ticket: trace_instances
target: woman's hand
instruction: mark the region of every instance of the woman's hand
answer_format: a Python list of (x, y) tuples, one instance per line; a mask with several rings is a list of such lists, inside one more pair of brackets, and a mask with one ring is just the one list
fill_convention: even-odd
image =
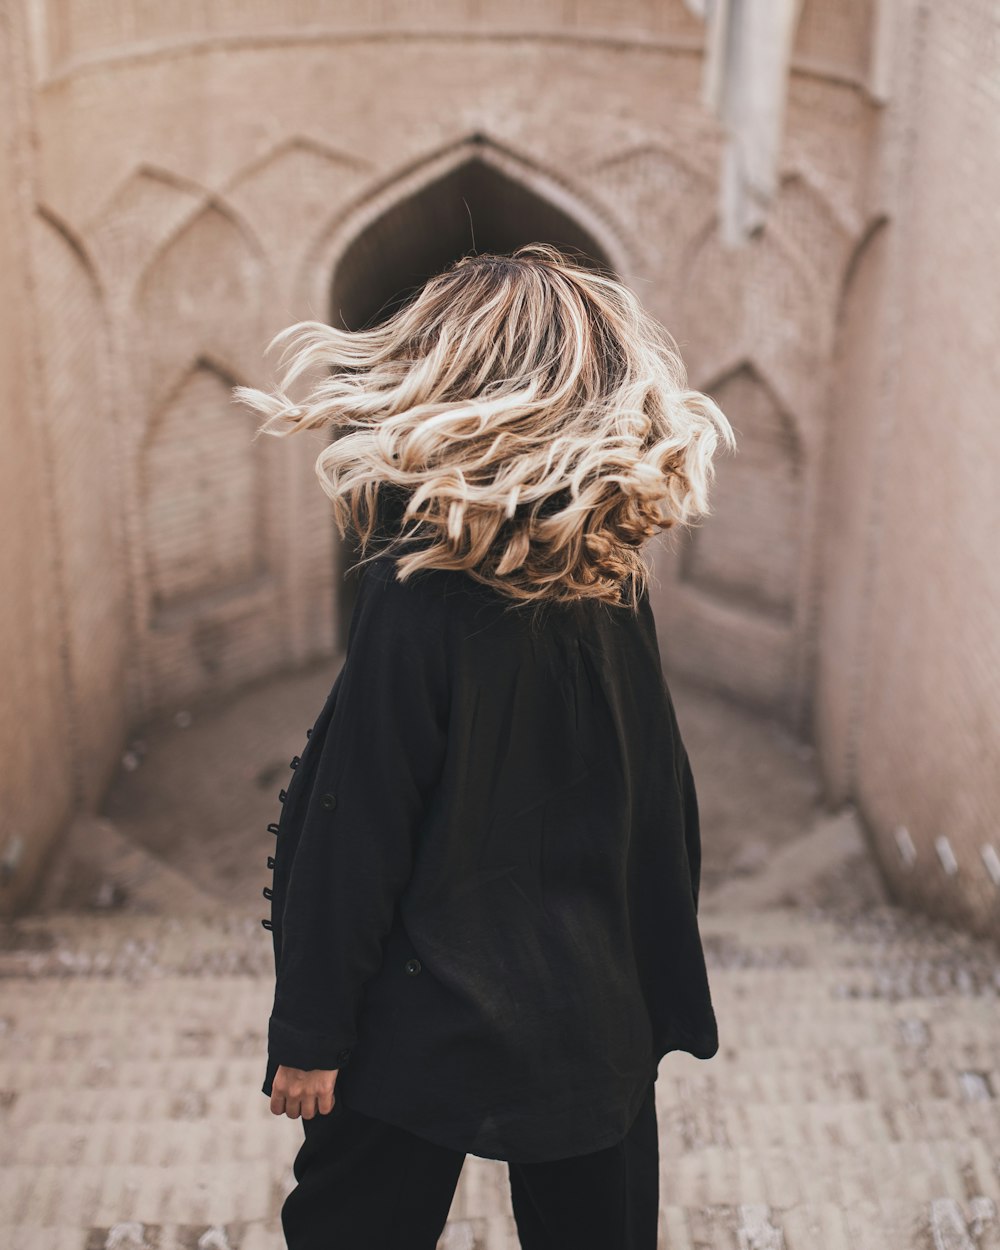
[(332, 1111), (335, 1102), (334, 1090), (339, 1070), (304, 1070), (280, 1066), (273, 1080), (270, 1102), (270, 1109), (273, 1115), (286, 1115), (290, 1118), (312, 1119), (316, 1114), (327, 1114)]

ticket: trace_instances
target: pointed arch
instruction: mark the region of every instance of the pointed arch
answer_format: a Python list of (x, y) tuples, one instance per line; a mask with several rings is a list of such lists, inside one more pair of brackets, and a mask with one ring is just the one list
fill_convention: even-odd
[(386, 317), (427, 280), (461, 255), (488, 252), (506, 253), (531, 240), (553, 243), (585, 262), (610, 271), (613, 267), (599, 242), (572, 217), (493, 164), (473, 155), (404, 199), (388, 206), (357, 235), (338, 263), (331, 292), (331, 316), (353, 329)]
[(296, 133), (281, 140), (250, 160), (231, 175), (225, 185), (226, 192), (230, 194), (233, 188), (255, 177), (268, 168), (281, 163), (287, 158), (301, 153), (314, 157), (319, 161), (354, 169), (360, 172), (371, 169), (371, 163), (346, 150), (324, 142), (308, 134)]
[(242, 372), (248, 371), (248, 344), (256, 333), (269, 275), (259, 242), (240, 214), (218, 197), (210, 197), (190, 214), (150, 259), (135, 288), (134, 301), (143, 341), (136, 341), (137, 369), (151, 400), (165, 392), (175, 376), (178, 364), (199, 353), (208, 353), (226, 361), (236, 361)]
[(183, 206), (182, 211), (192, 212), (192, 205), (198, 206), (211, 198), (212, 193), (207, 186), (190, 177), (150, 161), (142, 160), (116, 185), (97, 211), (88, 220), (88, 232), (96, 229), (99, 223), (120, 218), (135, 212), (149, 212), (151, 203), (157, 199), (166, 204)]
[(95, 304), (99, 306), (102, 322), (107, 322), (104, 307), (106, 297), (95, 265), (88, 249), (81, 235), (72, 228), (58, 212), (43, 202), (36, 204), (36, 216), (56, 235), (61, 237), (62, 244), (73, 254), (78, 268), (91, 289)]
[(266, 501), (261, 463), (253, 453), (246, 416), (231, 403), (231, 390), (238, 380), (203, 353), (196, 358), (156, 411), (144, 434), (139, 463), (144, 519), (144, 553), (153, 618), (174, 606), (184, 606), (197, 617), (202, 600), (250, 584), (265, 572)]
[[(564, 244), (628, 280), (634, 271), (633, 256), (599, 205), (565, 179), (483, 134), (472, 134), (436, 150), (371, 186), (332, 221), (307, 257), (301, 285), (302, 304), (313, 308), (332, 306), (348, 289), (354, 263), (362, 256), (366, 243), (380, 237), (385, 241), (409, 219), (435, 201), (435, 192), (452, 193), (451, 213), (438, 240), (432, 237), (438, 223), (429, 220), (424, 235), (430, 242), (425, 265), (434, 262), (434, 250), (442, 263), (472, 249), (474, 231), (476, 251), (506, 249), (534, 239), (535, 232), (565, 234)], [(463, 246), (456, 248), (463, 220), (468, 225), (468, 213), (460, 202), (463, 194), (481, 204), (491, 189), (509, 195), (505, 212), (510, 221), (504, 230), (490, 228), (488, 205), (485, 209), (487, 231), (476, 231), (475, 204), (469, 201), (473, 211), (472, 232), (464, 231)], [(399, 263), (405, 263), (406, 247), (398, 248)], [(406, 279), (389, 294), (396, 294)], [(524, 228), (518, 231), (519, 214)]]
[[(63, 624), (63, 648), (69, 717), (81, 802), (96, 801), (125, 726), (124, 673), (129, 620), (124, 565), (123, 517), (120, 509), (121, 447), (109, 383), (109, 337), (105, 294), (87, 249), (77, 234), (52, 209), (38, 204), (29, 241), (38, 270), (46, 276), (35, 292), (37, 351), (47, 475), (58, 546), (57, 565)], [(97, 711), (106, 734), (90, 735), (82, 728)]]
[(712, 393), (740, 431), (739, 454), (720, 463), (714, 496), (714, 515), (711, 527), (694, 527), (684, 538), (679, 572), (682, 581), (719, 600), (732, 602), (742, 613), (757, 614), (790, 624), (794, 615), (800, 563), (799, 539), (802, 529), (804, 453), (795, 419), (750, 361), (713, 385)]
[(767, 230), (734, 254), (722, 245), (717, 215), (712, 217), (694, 239), (677, 277), (677, 326), (689, 345), (686, 356), (692, 377), (720, 374), (722, 361), (737, 355), (751, 355), (764, 372), (783, 380), (785, 405), (802, 415), (801, 437), (813, 444), (819, 431), (818, 423), (807, 424), (805, 418), (815, 411), (815, 396), (820, 384), (824, 351), (830, 332), (824, 290), (812, 266), (805, 263), (786, 236)]

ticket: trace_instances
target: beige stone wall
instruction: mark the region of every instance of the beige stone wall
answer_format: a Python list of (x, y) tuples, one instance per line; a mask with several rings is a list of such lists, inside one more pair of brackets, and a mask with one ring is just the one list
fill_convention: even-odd
[[(923, 907), (986, 932), (1000, 932), (1000, 894), (987, 867), (988, 848), (1000, 853), (1000, 565), (995, 544), (1000, 525), (997, 332), (1000, 327), (1000, 292), (995, 278), (1000, 229), (996, 206), (1000, 195), (1000, 11), (986, 0), (955, 5), (906, 7), (893, 34), (899, 57), (879, 181), (893, 225), (877, 231), (859, 255), (847, 293), (840, 401), (837, 499), (849, 515), (847, 549), (837, 553), (836, 524), (831, 524), (829, 578), (820, 677), (819, 721), (837, 791), (853, 790), (875, 838), (882, 864), (897, 893)], [(909, 835), (916, 858), (899, 852)]]
[(24, 31), (16, 13), (0, 12), (0, 114), (7, 122), (0, 150), (0, 273), (4, 298), (0, 303), (0, 499), (3, 505), (3, 540), (0, 545), (0, 654), (3, 658), (3, 694), (0, 724), (0, 910), (23, 898), (41, 871), (52, 838), (71, 812), (80, 783), (76, 757), (79, 734), (70, 697), (70, 658), (64, 646), (66, 627), (65, 566), (56, 534), (51, 485), (53, 440), (44, 423), (45, 408), (39, 390), (33, 277), (24, 245), (33, 210), (29, 143), (31, 99), (26, 71)]
[[(436, 191), (484, 165), (508, 212), (512, 241), (526, 241), (558, 216), (596, 244), (676, 335), (695, 385), (717, 397), (736, 427), (741, 450), (720, 463), (714, 518), (689, 538), (657, 545), (655, 599), (667, 663), (821, 741), (833, 797), (863, 792), (880, 835), (897, 818), (893, 772), (865, 771), (882, 723), (868, 676), (880, 636), (892, 637), (891, 594), (881, 607), (871, 577), (873, 535), (890, 509), (905, 517), (906, 490), (886, 475), (884, 376), (911, 351), (915, 378), (928, 328), (901, 324), (907, 266), (899, 248), (916, 248), (921, 229), (891, 176), (899, 152), (922, 152), (912, 183), (935, 180), (951, 141), (938, 120), (913, 144), (911, 111), (959, 97), (960, 60), (945, 58), (919, 101), (910, 85), (912, 3), (808, 0), (797, 39), (779, 196), (766, 231), (737, 254), (720, 247), (715, 218), (722, 136), (699, 102), (702, 27), (680, 0), (522, 1), (499, 8), (452, 0), (344, 6), (308, 0), (166, 5), (22, 0), (23, 151), (31, 182), (19, 224), (40, 348), (32, 437), (48, 439), (43, 487), (59, 572), (55, 634), (40, 650), (60, 655), (78, 726), (73, 755), (80, 803), (92, 803), (129, 726), (337, 649), (348, 602), (338, 574), (338, 543), (312, 468), (319, 441), (254, 439), (251, 418), (229, 402), (230, 386), (270, 381), (265, 342), (292, 319), (337, 316), (333, 294), (354, 286), (373, 242), (398, 229), (413, 243), (454, 226)], [(883, 555), (901, 579), (907, 567), (886, 524)], [(953, 387), (980, 349), (958, 343)], [(38, 815), (36, 838), (48, 838), (56, 817)], [(928, 539), (909, 560), (920, 581)], [(974, 0), (955, 6), (973, 28)]]

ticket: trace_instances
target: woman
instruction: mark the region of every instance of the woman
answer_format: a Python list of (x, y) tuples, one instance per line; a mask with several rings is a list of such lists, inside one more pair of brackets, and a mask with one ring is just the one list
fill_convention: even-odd
[[(674, 342), (622, 284), (540, 244), (458, 260), (379, 326), (352, 333), (309, 321), (284, 330), (286, 374), (273, 394), (237, 387), (234, 394), (266, 418), (260, 429), (279, 436), (319, 427), (335, 432), (316, 464), (342, 536), (357, 531), (363, 569), (343, 666), (282, 791), (270, 889), (276, 981), (264, 1088), (274, 1113), (302, 1119), (305, 1136), (281, 1219), (288, 1246), (433, 1250), (443, 1229), (466, 1153), (507, 1162), (517, 1234), (526, 1250), (655, 1250), (659, 1189), (654, 1083), (660, 1058), (674, 1048), (710, 1059), (719, 1044), (696, 917), (701, 850), (695, 784), (660, 663), (641, 547), (652, 535), (705, 514), (716, 446), (735, 444), (730, 424), (711, 398), (690, 389)], [(304, 400), (292, 404), (286, 389), (314, 366), (321, 371)]]

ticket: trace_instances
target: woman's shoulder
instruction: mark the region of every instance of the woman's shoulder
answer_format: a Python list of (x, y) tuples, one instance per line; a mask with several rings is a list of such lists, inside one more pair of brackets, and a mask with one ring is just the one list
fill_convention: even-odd
[(389, 630), (411, 632), (415, 630), (446, 631), (449, 622), (462, 614), (464, 604), (475, 596), (475, 581), (459, 571), (435, 568), (417, 568), (400, 577), (399, 555), (380, 553), (363, 564), (358, 596), (365, 616), (382, 618)]
[(638, 610), (633, 612), (624, 604), (614, 607), (594, 599), (563, 602), (552, 600), (526, 602), (517, 600), (464, 570), (422, 566), (400, 577), (398, 553), (380, 552), (364, 563), (362, 582), (367, 600), (377, 602), (387, 615), (393, 615), (400, 627), (426, 621), (443, 630), (448, 623), (467, 618), (473, 623), (478, 635), (489, 624), (499, 626), (504, 633), (520, 634), (551, 630), (587, 631), (606, 616), (619, 621), (627, 618), (632, 628), (650, 628), (652, 615), (646, 588), (639, 597)]
[(462, 570), (433, 567), (419, 567), (400, 576), (400, 555), (390, 553), (380, 553), (363, 565), (363, 583), (367, 585), (371, 593), (387, 601), (417, 609), (442, 611), (447, 604), (467, 599), (476, 601), (486, 599), (499, 601), (503, 596)]

